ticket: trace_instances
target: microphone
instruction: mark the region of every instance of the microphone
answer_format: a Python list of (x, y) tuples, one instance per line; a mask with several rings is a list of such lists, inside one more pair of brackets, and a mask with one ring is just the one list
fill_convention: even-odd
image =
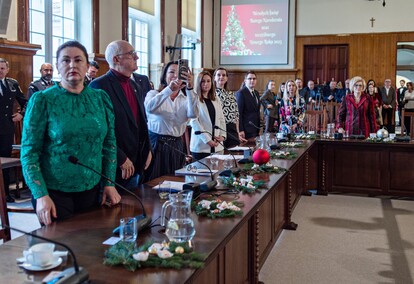
[(36, 238), (64, 247), (68, 251), (71, 256), (73, 260), (73, 267), (67, 268), (54, 278), (54, 283), (61, 283), (59, 284), (68, 283), (87, 283), (89, 279), (89, 275), (87, 271), (83, 267), (79, 267), (74, 253), (70, 247), (64, 244), (54, 240), (41, 236), (37, 235), (3, 224), (2, 227), (10, 229), (32, 237)]
[[(200, 190), (203, 191), (208, 191), (212, 189), (217, 185), (217, 181), (214, 180), (214, 176), (212, 171), (210, 167), (199, 159), (197, 161), (196, 159), (193, 163), (197, 162), (205, 166), (210, 172), (211, 181), (209, 182), (204, 182), (200, 184)], [(164, 141), (163, 140), (159, 140), (160, 143), (181, 154), (185, 156), (187, 156), (187, 154), (180, 150), (170, 145)]]
[[(145, 229), (151, 225), (152, 219), (151, 217), (147, 216), (144, 205), (143, 204), (140, 198), (134, 193), (123, 186), (107, 177), (101, 173), (90, 167), (80, 162), (79, 162), (78, 158), (77, 158), (73, 156), (69, 156), (68, 160), (73, 164), (82, 166), (97, 174), (106, 180), (114, 184), (120, 188), (127, 192), (138, 200), (142, 210), (142, 215), (138, 215), (134, 217), (137, 221), (137, 228), (138, 232), (139, 232)], [(119, 234), (120, 228), (121, 227), (118, 227), (113, 230), (114, 235), (115, 234)]]
[[(213, 127), (216, 129), (218, 129), (226, 132), (226, 134), (234, 139), (239, 140), (239, 138), (234, 135), (226, 130), (223, 129), (216, 125)], [(251, 147), (246, 144), (246, 147), (248, 147), (250, 151), (250, 156), (252, 155), (254, 151), (253, 150)], [(229, 149), (225, 149), (228, 150), (230, 153), (230, 150)], [(246, 160), (244, 159), (243, 159), (241, 160)], [(246, 154), (245, 157), (246, 159)], [(224, 145), (223, 146), (224, 148)], [(240, 164), (240, 161), (239, 162)]]
[[(227, 150), (232, 157), (234, 161), (234, 167), (237, 168), (237, 161), (235, 157), (231, 152), (224, 144), (219, 141), (216, 141), (221, 145), (222, 145), (225, 150)], [(203, 133), (207, 133), (208, 134), (213, 138), (213, 137), (212, 133), (211, 133), (207, 131), (195, 131), (195, 135), (199, 135)], [(220, 129), (220, 130), (222, 129), (216, 126), (214, 126), (215, 129)]]
[(261, 129), (261, 128), (255, 125), (252, 121), (248, 121), (248, 124), (254, 127), (260, 131)]

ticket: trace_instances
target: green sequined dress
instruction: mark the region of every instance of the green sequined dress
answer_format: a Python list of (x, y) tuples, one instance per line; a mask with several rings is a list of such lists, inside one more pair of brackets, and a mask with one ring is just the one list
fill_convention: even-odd
[[(95, 173), (78, 165), (74, 165), (67, 160), (70, 155), (78, 158), (80, 162), (100, 172), (111, 179), (115, 179), (116, 165), (116, 143), (114, 127), (114, 116), (112, 104), (108, 95), (103, 91), (85, 87), (80, 94), (75, 94), (68, 91), (56, 84), (51, 88), (35, 93), (29, 101), (24, 119), (22, 136), (21, 161), (25, 180), (35, 199), (48, 195), (48, 188), (65, 192), (79, 192), (91, 189), (100, 182), (101, 178)], [(104, 180), (104, 185), (113, 185)]]

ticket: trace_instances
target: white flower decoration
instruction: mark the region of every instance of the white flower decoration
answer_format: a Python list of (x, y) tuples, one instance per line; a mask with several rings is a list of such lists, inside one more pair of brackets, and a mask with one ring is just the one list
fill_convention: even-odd
[(148, 248), (148, 252), (152, 254), (157, 254), (159, 250), (161, 250), (163, 248), (162, 244), (158, 243), (154, 243)]
[(199, 202), (199, 205), (203, 206), (202, 207), (202, 208), (209, 209), (211, 204), (211, 201), (205, 200), (203, 200)]
[(133, 258), (138, 261), (147, 261), (149, 256), (149, 252), (145, 251), (139, 253), (133, 254)]
[(222, 201), (224, 202), (218, 204), (217, 207), (217, 209), (221, 210), (220, 211), (224, 210), (228, 208), (228, 203), (226, 201)]
[(163, 259), (169, 258), (173, 256), (173, 253), (169, 252), (171, 251), (165, 250), (159, 250), (157, 253), (158, 257), (162, 258)]

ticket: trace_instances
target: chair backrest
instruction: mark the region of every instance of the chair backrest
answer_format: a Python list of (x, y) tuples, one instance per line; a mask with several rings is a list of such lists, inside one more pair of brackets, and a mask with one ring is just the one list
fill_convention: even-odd
[(332, 102), (325, 102), (324, 105), (325, 110), (326, 108), (327, 116), (327, 123), (336, 123), (337, 118), (340, 106), (340, 103)]
[(323, 110), (310, 110), (306, 111), (306, 117), (304, 126), (305, 130), (305, 132), (314, 131), (316, 132), (314, 133), (319, 133), (322, 131), (326, 130), (327, 121), (327, 117), (326, 110), (324, 107)]
[[(6, 196), (4, 186), (3, 175), (2, 171), (1, 160), (0, 161), (0, 219), (1, 225), (5, 225), (10, 226), (9, 221), (7, 207)], [(4, 230), (2, 226), (0, 226), (0, 239), (3, 239), (3, 243), (11, 239), (10, 230), (11, 229), (5, 228)]]
[(413, 140), (414, 138), (414, 112), (406, 112), (404, 108), (402, 108), (401, 117), (401, 134), (404, 134), (404, 131), (406, 127), (405, 124), (405, 117), (409, 117), (410, 119), (410, 129), (407, 129), (407, 134), (409, 131), (411, 140)]

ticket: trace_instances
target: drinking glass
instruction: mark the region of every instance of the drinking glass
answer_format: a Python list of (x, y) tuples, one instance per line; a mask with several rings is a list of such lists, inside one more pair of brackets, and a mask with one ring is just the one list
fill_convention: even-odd
[(121, 240), (128, 242), (135, 242), (137, 238), (137, 222), (136, 218), (132, 217), (126, 217), (120, 219), (120, 236)]
[(211, 154), (210, 159), (210, 163), (212, 170), (217, 170), (218, 168), (219, 161), (218, 157), (214, 154)]
[(167, 199), (168, 199), (168, 197), (171, 192), (171, 184), (170, 182), (166, 182), (164, 181), (159, 183), (158, 192), (160, 199), (164, 200)]
[(232, 159), (227, 158), (223, 160), (223, 165), (224, 169), (227, 169), (225, 170), (232, 168), (234, 163), (233, 159)]

